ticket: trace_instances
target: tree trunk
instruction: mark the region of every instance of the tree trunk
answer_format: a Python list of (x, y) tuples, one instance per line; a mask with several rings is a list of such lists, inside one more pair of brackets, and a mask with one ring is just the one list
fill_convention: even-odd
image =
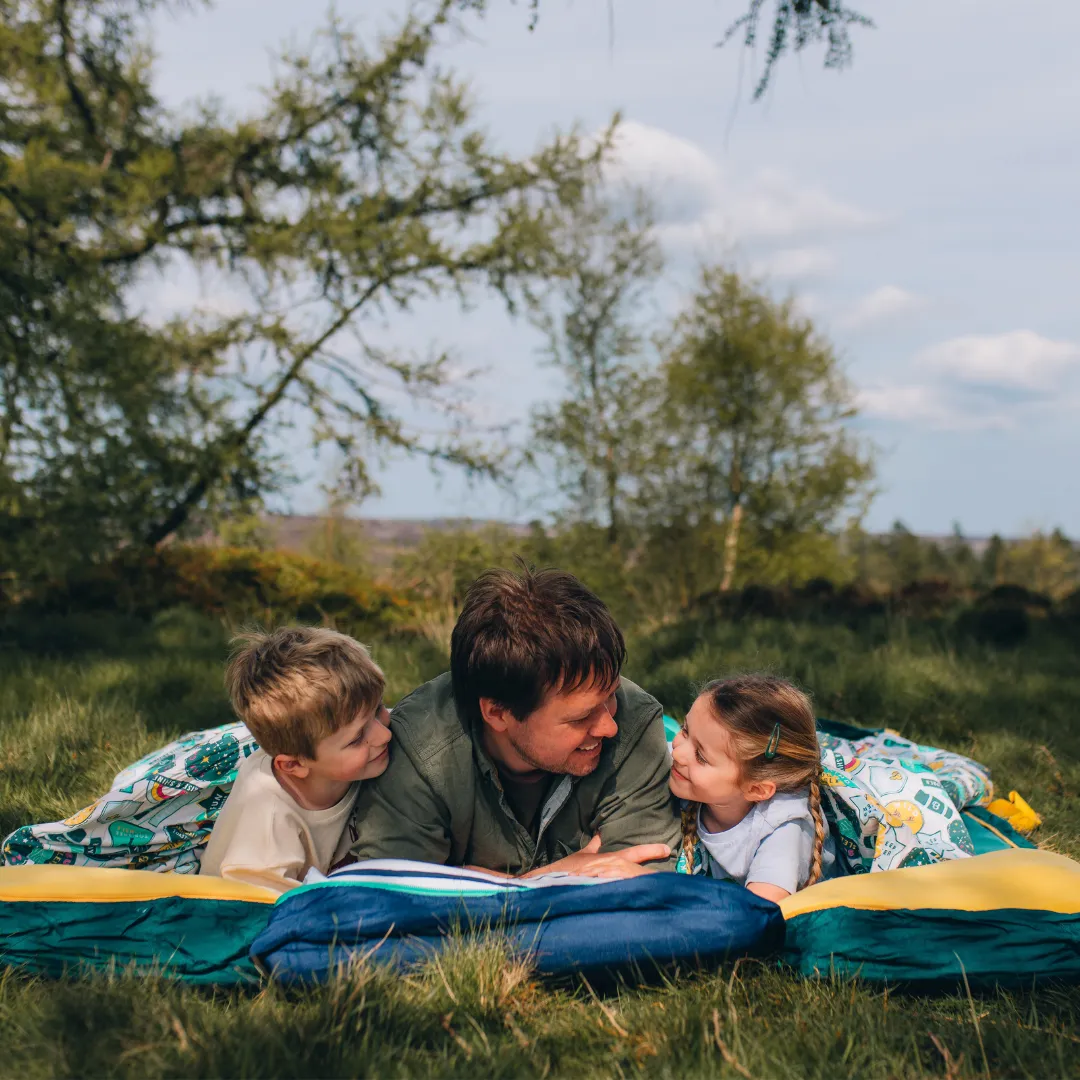
[(743, 508), (741, 502), (735, 504), (732, 510), (724, 547), (724, 561), (723, 576), (720, 588), (721, 593), (729, 591), (732, 585), (736, 569), (738, 550), (738, 544), (743, 513)]
[(608, 517), (607, 534), (609, 546), (613, 548), (617, 546), (619, 538), (617, 498), (618, 500), (618, 476), (614, 461), (614, 448), (609, 444), (606, 449), (606, 475), (605, 480)]

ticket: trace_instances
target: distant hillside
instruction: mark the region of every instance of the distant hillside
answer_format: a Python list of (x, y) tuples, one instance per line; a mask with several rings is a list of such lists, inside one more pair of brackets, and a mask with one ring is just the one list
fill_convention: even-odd
[[(376, 568), (388, 566), (396, 554), (414, 548), (427, 530), (480, 529), (497, 525), (523, 536), (529, 532), (529, 525), (486, 519), (456, 518), (408, 519), (376, 518), (329, 518), (319, 515), (268, 515), (265, 522), (276, 547), (286, 550), (308, 552), (320, 532), (330, 527), (343, 529), (363, 540), (371, 564)], [(984, 552), (989, 542), (989, 537), (965, 537), (966, 541), (977, 556)], [(919, 535), (922, 540), (946, 545), (952, 539), (951, 535)], [(206, 542), (213, 542), (213, 537), (207, 535)]]
[(526, 525), (467, 518), (408, 519), (360, 518), (330, 519), (315, 515), (267, 515), (266, 524), (277, 547), (298, 552), (306, 552), (320, 532), (326, 529), (332, 520), (333, 526), (355, 534), (362, 539), (368, 549), (368, 558), (375, 567), (388, 566), (397, 553), (417, 546), (423, 534), (428, 530), (480, 529), (493, 525), (500, 525), (520, 535), (526, 535), (530, 528)]

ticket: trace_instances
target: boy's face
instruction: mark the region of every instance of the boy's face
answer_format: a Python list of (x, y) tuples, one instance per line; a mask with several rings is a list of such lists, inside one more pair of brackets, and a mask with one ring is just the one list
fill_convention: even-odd
[(310, 773), (327, 780), (347, 782), (369, 779), (381, 774), (388, 766), (391, 735), (389, 724), (389, 712), (381, 702), (375, 709), (359, 714), (354, 720), (320, 742), (316, 749), (316, 758), (304, 761)]

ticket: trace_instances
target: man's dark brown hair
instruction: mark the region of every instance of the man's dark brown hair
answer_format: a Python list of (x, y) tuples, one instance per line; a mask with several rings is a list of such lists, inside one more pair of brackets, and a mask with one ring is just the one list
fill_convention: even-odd
[(522, 564), (518, 570), (492, 569), (480, 575), (468, 590), (451, 638), (451, 672), (454, 696), (460, 712), (474, 722), (479, 716), (479, 699), (491, 698), (510, 710), (518, 720), (524, 720), (541, 705), (549, 690), (570, 691), (592, 683), (602, 686), (615, 684), (626, 657), (624, 637), (604, 603), (571, 574), (555, 569), (534, 570)]

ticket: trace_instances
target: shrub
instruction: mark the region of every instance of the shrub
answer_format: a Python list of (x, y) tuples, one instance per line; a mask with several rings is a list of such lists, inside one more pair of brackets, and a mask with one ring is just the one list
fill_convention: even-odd
[(236, 621), (251, 619), (334, 623), (349, 626), (394, 625), (409, 606), (401, 596), (353, 570), (293, 553), (246, 548), (173, 545), (150, 554), (133, 550), (121, 552), (109, 562), (89, 567), (49, 583), (20, 600), (22, 610), (44, 614), (68, 614), (113, 611), (146, 617), (168, 608), (183, 606)]
[(909, 582), (893, 595), (891, 602), (893, 609), (902, 614), (920, 617), (938, 616), (957, 606), (961, 597), (954, 585), (949, 580), (942, 578), (930, 578)]
[(779, 617), (788, 613), (790, 609), (790, 596), (782, 590), (763, 585), (750, 584), (744, 587), (739, 598), (738, 609), (740, 615), (763, 617)]
[(1050, 597), (1042, 593), (1035, 592), (1020, 585), (1012, 584), (1002, 584), (991, 589), (978, 599), (977, 604), (980, 608), (1000, 608), (1005, 607), (1025, 609), (1031, 613), (1044, 613), (1050, 609), (1052, 602)]
[(1012, 648), (1024, 642), (1031, 633), (1031, 617), (1024, 607), (1010, 606), (973, 607), (963, 612), (956, 621), (958, 631), (984, 643), (1002, 648)]

